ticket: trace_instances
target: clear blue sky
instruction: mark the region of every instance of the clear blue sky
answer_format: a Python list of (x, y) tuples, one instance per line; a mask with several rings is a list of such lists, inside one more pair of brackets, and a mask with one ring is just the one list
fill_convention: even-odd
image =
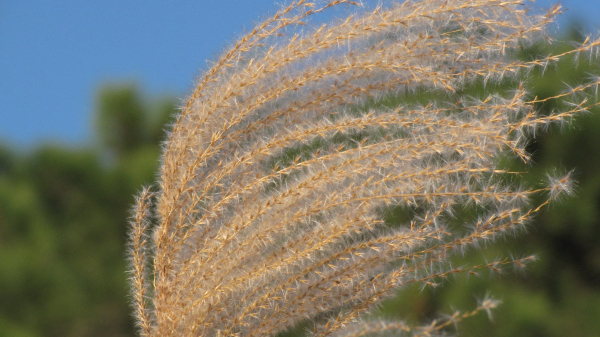
[[(52, 1), (0, 0), (0, 141), (21, 148), (35, 146), (48, 141), (77, 145), (92, 142), (92, 117), (96, 90), (105, 83), (136, 82), (149, 97), (171, 94), (181, 97), (185, 95), (202, 69), (206, 69), (206, 61), (215, 59), (227, 44), (246, 29), (251, 29), (254, 22), (277, 9), (274, 0), (114, 0), (92, 1), (68, 0)], [(597, 32), (600, 28), (600, 0), (562, 0), (562, 4), (570, 9), (562, 23), (574, 18), (583, 19), (590, 31)], [(548, 7), (557, 1), (537, 0), (536, 5)]]

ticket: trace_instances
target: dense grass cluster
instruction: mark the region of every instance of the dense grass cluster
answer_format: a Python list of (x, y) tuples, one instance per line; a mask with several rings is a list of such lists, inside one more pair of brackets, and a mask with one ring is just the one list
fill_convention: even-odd
[[(391, 1), (369, 11), (360, 7), (345, 19), (313, 29), (299, 28), (310, 16), (354, 2), (345, 0), (310, 3), (302, 0), (293, 2), (240, 39), (205, 75), (184, 105), (164, 145), (158, 186), (145, 189), (138, 197), (131, 223), (131, 277), (138, 325), (141, 336), (257, 336), (277, 334), (307, 319), (312, 319), (311, 335), (386, 333), (431, 334), (475, 313), (492, 309), (497, 303), (487, 298), (474, 312), (461, 313), (426, 327), (414, 328), (399, 322), (373, 321), (359, 324), (360, 316), (407, 284), (433, 284), (450, 275), (524, 264), (532, 258), (502, 259), (481, 265), (452, 267), (450, 257), (522, 228), (548, 201), (572, 190), (569, 176), (550, 177), (548, 186), (532, 189), (512, 185), (511, 172), (499, 166), (499, 157), (510, 155), (529, 161), (525, 146), (535, 130), (550, 123), (564, 121), (593, 105), (586, 98), (600, 83), (596, 80), (543, 100), (529, 96), (518, 80), (535, 68), (544, 69), (563, 57), (585, 53), (593, 56), (600, 41), (587, 41), (568, 53), (521, 60), (515, 57), (519, 49), (546, 37), (543, 30), (560, 12), (559, 6), (539, 15), (532, 15), (520, 1), (464, 0)], [(509, 94), (491, 93), (483, 97), (468, 97), (461, 89), (475, 82), (491, 83), (516, 82)], [(424, 90), (441, 98), (422, 104), (380, 104), (388, 98)], [(536, 104), (567, 97), (573, 103), (549, 115), (536, 115)], [(450, 223), (458, 208), (476, 208), (477, 219), (459, 226)], [(410, 217), (406, 223), (393, 225), (384, 221), (384, 212), (398, 206)], [(547, 201), (531, 207), (530, 195), (549, 192)]]

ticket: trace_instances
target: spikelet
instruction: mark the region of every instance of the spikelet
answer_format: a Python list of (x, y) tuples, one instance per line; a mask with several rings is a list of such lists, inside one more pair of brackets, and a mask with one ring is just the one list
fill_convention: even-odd
[[(533, 106), (543, 100), (529, 98), (521, 85), (509, 95), (492, 94), (481, 100), (460, 95), (461, 88), (477, 81), (488, 83), (519, 78), (535, 67), (544, 67), (567, 55), (593, 51), (600, 42), (588, 40), (573, 51), (524, 62), (510, 57), (522, 45), (544, 39), (544, 28), (561, 12), (558, 5), (541, 15), (533, 15), (517, 0), (439, 0), (391, 2), (371, 10), (359, 7), (345, 19), (315, 28), (300, 28), (312, 15), (358, 4), (347, 0), (309, 2), (301, 0), (292, 2), (239, 40), (200, 80), (171, 129), (163, 151), (159, 180), (154, 195), (144, 189), (133, 212), (131, 242), (133, 299), (141, 336), (271, 336), (306, 319), (316, 319), (310, 334), (317, 336), (340, 334), (358, 335), (370, 329), (409, 331), (402, 323), (379, 322), (356, 327), (357, 317), (408, 284), (433, 285), (451, 274), (472, 272), (484, 268), (496, 270), (507, 264), (524, 265), (530, 258), (498, 261), (455, 269), (448, 264), (451, 256), (523, 227), (538, 209), (528, 205), (531, 194), (549, 190), (552, 198), (570, 190), (568, 180), (551, 178), (550, 187), (536, 190), (515, 187), (506, 182), (511, 173), (497, 167), (497, 158), (508, 153), (529, 160), (524, 144), (538, 127), (567, 119), (593, 105), (584, 99), (552, 115), (538, 116)], [(471, 204), (479, 209), (480, 218), (458, 229), (448, 224), (455, 207)], [(423, 91), (446, 98), (422, 104), (382, 104), (388, 98)], [(392, 227), (383, 220), (382, 210), (403, 206), (413, 216), (409, 222)], [(600, 80), (549, 99), (560, 99), (594, 91)], [(466, 312), (434, 324), (427, 331), (434, 332), (470, 314)], [(472, 313), (491, 310), (497, 302), (484, 302)]]

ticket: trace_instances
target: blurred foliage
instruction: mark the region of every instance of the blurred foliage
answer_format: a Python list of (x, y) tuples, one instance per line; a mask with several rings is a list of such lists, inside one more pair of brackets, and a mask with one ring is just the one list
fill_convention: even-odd
[[(108, 86), (99, 91), (96, 119), (98, 147), (78, 149), (44, 146), (27, 154), (20, 154), (0, 145), (0, 336), (133, 336), (134, 331), (130, 314), (125, 254), (128, 211), (135, 193), (145, 184), (152, 183), (156, 174), (162, 131), (175, 111), (175, 100), (169, 98), (149, 103), (135, 86)], [(456, 263), (472, 264), (509, 253), (517, 255), (535, 254), (540, 258), (523, 272), (507, 272), (501, 275), (459, 276), (433, 289), (408, 288), (383, 306), (380, 315), (416, 323), (436, 319), (440, 312), (451, 314), (455, 308), (469, 310), (488, 292), (503, 301), (491, 320), (483, 315), (461, 322), (458, 329), (461, 336), (593, 336), (600, 330), (600, 188), (600, 110), (576, 118), (570, 125), (550, 127), (528, 146), (535, 163), (526, 167), (516, 161), (506, 163), (511, 169), (521, 172), (528, 171), (521, 183), (533, 186), (543, 185), (548, 168), (558, 167), (565, 172), (572, 170), (578, 183), (576, 196), (554, 203), (542, 212), (529, 227), (529, 231), (489, 245), (483, 257), (480, 251), (469, 252)], [(586, 60), (567, 59), (554, 67), (537, 71), (525, 85), (539, 98), (549, 97), (585, 80), (589, 73), (600, 73), (598, 65), (589, 65)], [(522, 51), (520, 58), (534, 53), (556, 53), (571, 48), (568, 42), (551, 47), (538, 45)], [(465, 89), (476, 97), (485, 93), (480, 83)], [(428, 92), (411, 98), (413, 102), (427, 101)], [(539, 106), (544, 111), (550, 111), (555, 103)], [(570, 41), (581, 40), (581, 36), (571, 35)], [(494, 90), (502, 91), (502, 83)]]
[(100, 90), (96, 120), (97, 134), (100, 146), (96, 148), (69, 149), (53, 146), (43, 146), (27, 155), (19, 155), (6, 148), (0, 148), (0, 312), (0, 336), (132, 336), (134, 331), (130, 314), (125, 252), (129, 208), (133, 201), (133, 196), (142, 186), (153, 182), (158, 165), (159, 143), (163, 135), (163, 127), (175, 111), (174, 99), (165, 99), (148, 105), (135, 86), (111, 86)]

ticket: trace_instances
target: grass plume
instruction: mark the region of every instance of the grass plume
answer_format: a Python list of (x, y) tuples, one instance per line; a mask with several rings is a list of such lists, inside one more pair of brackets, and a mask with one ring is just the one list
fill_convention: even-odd
[[(142, 191), (133, 210), (130, 252), (133, 299), (139, 332), (143, 336), (271, 336), (307, 319), (314, 319), (311, 335), (386, 333), (392, 331), (414, 334), (434, 333), (458, 320), (495, 307), (496, 302), (487, 299), (474, 311), (452, 315), (448, 320), (416, 329), (397, 322), (373, 322), (357, 325), (360, 316), (407, 284), (433, 284), (449, 275), (524, 264), (532, 258), (493, 261), (485, 265), (450, 267), (449, 257), (523, 227), (544, 204), (530, 207), (530, 195), (547, 191), (553, 200), (570, 187), (568, 177), (549, 178), (551, 186), (535, 189), (520, 188), (509, 183), (512, 173), (498, 167), (498, 158), (508, 154), (530, 160), (524, 146), (535, 130), (550, 123), (564, 121), (594, 105), (586, 99), (600, 81), (582, 84), (558, 96), (542, 100), (529, 97), (519, 80), (535, 67), (544, 68), (562, 58), (596, 51), (600, 41), (587, 40), (572, 51), (522, 61), (513, 56), (523, 47), (546, 38), (543, 30), (560, 12), (559, 5), (540, 15), (531, 14), (521, 1), (467, 0), (390, 1), (370, 11), (349, 0), (308, 2), (303, 0), (292, 2), (237, 41), (199, 80), (172, 127), (163, 150), (157, 188)], [(342, 6), (358, 6), (349, 17), (313, 29), (301, 27), (310, 17)], [(462, 89), (476, 82), (487, 84), (505, 82), (516, 83), (510, 94), (491, 93), (483, 98), (467, 97)], [(475, 205), (480, 218), (459, 228), (448, 224), (458, 206)], [(399, 205), (410, 210), (411, 220), (393, 227), (382, 219), (383, 209)], [(436, 98), (424, 104), (383, 104), (389, 97), (425, 91)], [(569, 98), (573, 105), (549, 115), (539, 116), (534, 108), (539, 102)]]

